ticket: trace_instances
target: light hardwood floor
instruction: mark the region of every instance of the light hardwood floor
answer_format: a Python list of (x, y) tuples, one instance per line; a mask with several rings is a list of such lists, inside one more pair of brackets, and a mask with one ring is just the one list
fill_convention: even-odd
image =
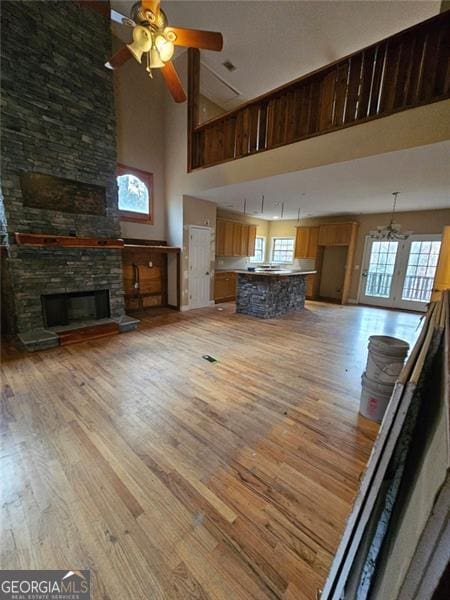
[[(377, 430), (377, 425), (358, 416), (360, 377), (366, 358), (368, 335), (383, 332), (414, 341), (419, 315), (362, 307), (346, 307), (309, 302), (306, 310), (266, 322), (234, 313), (233, 303), (186, 313), (167, 312), (144, 321), (137, 332), (33, 354), (23, 354), (7, 348), (3, 358), (1, 477), (2, 498), (1, 568), (90, 568), (94, 599), (129, 600), (208, 598), (232, 600), (258, 598), (313, 599), (324, 580)], [(201, 357), (210, 354), (219, 360), (212, 365)]]

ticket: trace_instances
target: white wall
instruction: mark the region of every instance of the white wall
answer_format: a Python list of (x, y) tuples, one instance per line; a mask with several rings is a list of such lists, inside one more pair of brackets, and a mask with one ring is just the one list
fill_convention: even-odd
[(165, 86), (159, 73), (155, 73), (153, 80), (149, 79), (143, 66), (131, 59), (121, 68), (114, 72), (115, 101), (116, 109), (118, 162), (133, 167), (153, 173), (154, 186), (153, 209), (153, 225), (122, 221), (121, 226), (122, 237), (162, 240), (167, 239), (165, 191), (164, 157), (165, 137), (165, 111), (166, 97)]

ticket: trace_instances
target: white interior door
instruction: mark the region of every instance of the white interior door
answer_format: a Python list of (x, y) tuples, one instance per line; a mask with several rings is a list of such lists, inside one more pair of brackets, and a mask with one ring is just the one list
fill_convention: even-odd
[(425, 310), (431, 296), (435, 276), (441, 241), (441, 235), (411, 235), (406, 241), (378, 241), (367, 238), (361, 277), (360, 296), (360, 302), (367, 304), (397, 308), (404, 308), (412, 310)]
[(211, 253), (211, 232), (209, 227), (204, 227), (190, 226), (189, 254), (189, 302), (190, 308), (201, 308), (209, 305), (210, 297), (210, 285), (211, 277), (210, 273)]

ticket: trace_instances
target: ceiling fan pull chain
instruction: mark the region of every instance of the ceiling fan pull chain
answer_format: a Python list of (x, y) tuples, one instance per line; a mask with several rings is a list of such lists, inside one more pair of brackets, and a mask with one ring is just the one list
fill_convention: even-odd
[(150, 78), (153, 78), (152, 69), (151, 71), (150, 62), (150, 53), (149, 51), (146, 55), (147, 64), (146, 71), (147, 71)]

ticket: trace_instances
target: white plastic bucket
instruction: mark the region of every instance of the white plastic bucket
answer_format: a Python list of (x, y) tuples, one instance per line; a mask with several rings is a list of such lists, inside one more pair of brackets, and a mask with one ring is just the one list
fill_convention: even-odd
[(363, 373), (362, 378), (362, 386), (360, 402), (360, 413), (367, 418), (374, 421), (381, 422), (393, 391), (394, 384), (379, 383), (368, 378), (366, 373)]
[(375, 382), (393, 384), (397, 379), (403, 367), (406, 356), (409, 349), (409, 344), (402, 340), (387, 336), (371, 336), (369, 339), (368, 351), (368, 356), (365, 376)]

